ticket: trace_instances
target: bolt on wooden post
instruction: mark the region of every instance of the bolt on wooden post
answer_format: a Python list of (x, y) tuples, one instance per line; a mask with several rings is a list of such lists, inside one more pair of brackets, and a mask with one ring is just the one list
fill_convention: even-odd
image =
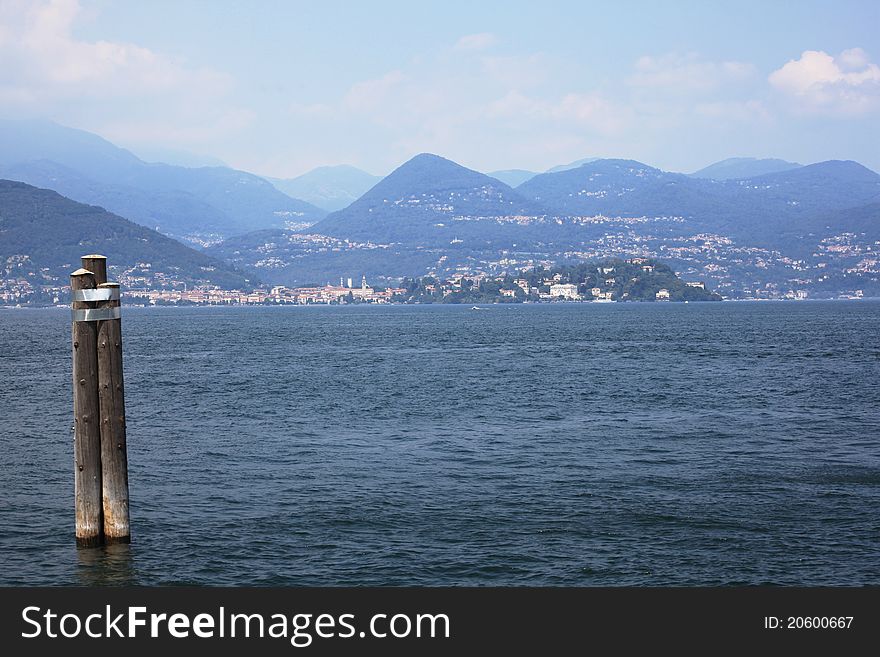
[[(91, 325), (94, 331), (95, 373), (93, 388), (96, 392), (98, 416), (98, 440), (101, 522), (100, 542), (113, 543), (130, 543), (129, 503), (121, 329), (119, 284), (107, 282), (106, 257), (98, 255), (82, 256), (83, 271), (91, 272), (95, 283), (92, 292), (73, 292), (74, 304), (81, 303), (90, 304), (86, 312), (74, 315), (74, 331), (78, 323)], [(76, 523), (79, 529), (79, 512)]]

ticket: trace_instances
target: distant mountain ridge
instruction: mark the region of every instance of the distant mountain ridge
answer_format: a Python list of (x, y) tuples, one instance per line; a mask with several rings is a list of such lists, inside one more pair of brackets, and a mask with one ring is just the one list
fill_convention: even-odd
[[(51, 189), (68, 198), (88, 199), (88, 204), (110, 209), (124, 217), (138, 217), (141, 225), (174, 236), (185, 237), (201, 234), (235, 235), (241, 228), (225, 213), (192, 195), (180, 190), (156, 191), (120, 184), (101, 183), (87, 177), (71, 168), (50, 160), (32, 160), (10, 166), (0, 165), (0, 176), (23, 181), (36, 187)], [(174, 231), (181, 229), (180, 216), (198, 217), (199, 225), (183, 235), (176, 235)]]
[(210, 251), (271, 281), (286, 284), (364, 273), (373, 278), (476, 271), (498, 272), (510, 267), (629, 255), (666, 259), (697, 280), (710, 280), (728, 295), (781, 294), (782, 286), (810, 286), (826, 295), (845, 290), (880, 291), (872, 245), (880, 236), (880, 175), (853, 161), (829, 161), (750, 178), (720, 181), (667, 172), (634, 160), (595, 160), (572, 169), (538, 175), (514, 189), (497, 180), (435, 155), (423, 154), (402, 165), (359, 200), (303, 231), (264, 231), (229, 239)]
[(767, 158), (763, 159), (739, 157), (737, 158), (729, 158), (709, 165), (691, 174), (692, 177), (719, 180), (744, 179), (766, 174), (782, 172), (802, 167), (804, 165), (775, 158)]
[(591, 216), (600, 215), (633, 217), (648, 216), (676, 216), (707, 212), (712, 203), (712, 182), (688, 178), (682, 174), (666, 172), (634, 160), (603, 159), (591, 161), (575, 168), (540, 175), (517, 187), (518, 192), (544, 206), (547, 212), (563, 216)]
[(149, 163), (161, 163), (189, 168), (218, 167), (231, 168), (227, 163), (219, 158), (190, 152), (182, 150), (144, 146), (127, 149), (143, 161)]
[(574, 169), (556, 173), (538, 175), (515, 190), (561, 215), (599, 215), (629, 217), (677, 216), (682, 220), (679, 231), (704, 230), (775, 245), (784, 231), (789, 231), (800, 220), (816, 213), (866, 204), (880, 197), (880, 175), (853, 161), (829, 161), (742, 180), (713, 181), (663, 171), (633, 160), (598, 160)]
[(0, 180), (0, 267), (7, 269), (1, 279), (23, 280), (32, 285), (66, 285), (69, 273), (78, 268), (80, 256), (87, 253), (103, 253), (109, 257), (114, 278), (126, 271), (128, 283), (140, 278), (154, 286), (162, 286), (163, 282), (174, 280), (189, 284), (212, 284), (228, 288), (240, 288), (253, 285), (256, 279), (245, 275), (220, 261), (188, 247), (171, 238), (112, 214), (101, 208), (75, 202), (51, 190), (37, 188), (18, 181)]
[(223, 167), (188, 168), (163, 164), (150, 164), (94, 134), (61, 126), (47, 121), (5, 121), (0, 121), (0, 176), (54, 189), (80, 202), (100, 204), (134, 221), (179, 238), (184, 238), (211, 233), (227, 236), (267, 227), (282, 227), (288, 222), (313, 222), (327, 214), (313, 205), (285, 195), (264, 179), (249, 173)]
[(381, 180), (383, 176), (375, 176), (350, 165), (339, 165), (319, 167), (295, 178), (287, 179), (267, 178), (277, 189), (292, 197), (304, 200), (328, 212), (339, 210), (351, 204)]

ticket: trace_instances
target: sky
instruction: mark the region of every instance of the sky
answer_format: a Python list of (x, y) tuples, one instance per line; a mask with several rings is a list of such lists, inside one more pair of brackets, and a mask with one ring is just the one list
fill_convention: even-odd
[(0, 0), (0, 117), (43, 118), (96, 133), (149, 159), (197, 154), (197, 161), (218, 162), (267, 176), (292, 177), (322, 165), (350, 164), (382, 176), (419, 152), (433, 152), (480, 171), (520, 168), (537, 171), (585, 157), (629, 157), (666, 170), (690, 172), (727, 157), (777, 157), (802, 163), (850, 158), (880, 172), (880, 3), (875, 0), (694, 2), (478, 1), (209, 0)]

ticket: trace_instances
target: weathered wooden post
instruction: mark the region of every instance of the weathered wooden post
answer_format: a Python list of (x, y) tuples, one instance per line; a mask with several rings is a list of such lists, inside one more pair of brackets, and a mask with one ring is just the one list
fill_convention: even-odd
[(101, 453), (103, 500), (103, 526), (105, 541), (109, 543), (130, 543), (128, 472), (125, 417), (120, 309), (120, 289), (117, 283), (103, 283), (98, 285), (98, 291), (107, 291), (107, 299), (98, 302), (97, 309), (106, 309), (111, 317), (98, 321), (98, 388), (101, 418)]
[(95, 278), (96, 287), (97, 286), (107, 282), (107, 257), (102, 255), (93, 254), (80, 257), (82, 268), (92, 272)]
[(88, 547), (100, 545), (103, 541), (103, 517), (101, 466), (101, 441), (99, 416), (97, 346), (97, 327), (95, 321), (85, 321), (93, 303), (85, 300), (96, 287), (94, 274), (85, 268), (71, 273), (70, 284), (72, 295), (73, 320), (72, 324), (73, 368), (75, 491), (76, 537), (78, 545)]

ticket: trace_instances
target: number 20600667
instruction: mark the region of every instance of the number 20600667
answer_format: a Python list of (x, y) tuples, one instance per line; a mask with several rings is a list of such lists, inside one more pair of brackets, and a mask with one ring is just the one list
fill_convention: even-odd
[(786, 617), (764, 616), (764, 625), (765, 629), (849, 629), (852, 625), (854, 618), (853, 616), (790, 616)]

